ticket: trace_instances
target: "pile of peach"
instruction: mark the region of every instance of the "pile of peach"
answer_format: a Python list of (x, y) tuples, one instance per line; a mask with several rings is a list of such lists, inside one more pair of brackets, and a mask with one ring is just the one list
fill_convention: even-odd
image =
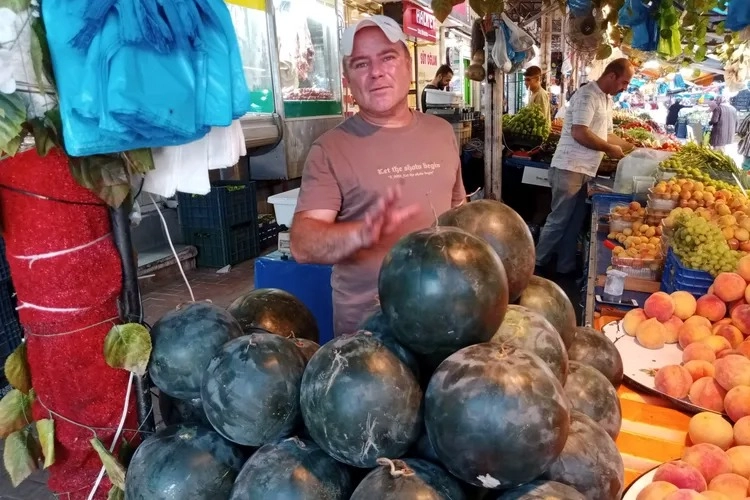
[(695, 415), (690, 421), (688, 433), (691, 446), (685, 449), (681, 459), (663, 464), (656, 470), (653, 481), (637, 495), (637, 500), (681, 500), (698, 499), (721, 500), (744, 500), (750, 496), (750, 416), (744, 417), (735, 423), (734, 427), (719, 415), (706, 412)]

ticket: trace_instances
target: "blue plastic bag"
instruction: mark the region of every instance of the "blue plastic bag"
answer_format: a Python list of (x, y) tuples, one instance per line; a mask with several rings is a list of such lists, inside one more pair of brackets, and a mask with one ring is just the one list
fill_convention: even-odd
[(725, 23), (726, 28), (733, 31), (740, 31), (750, 25), (750, 1), (746, 0), (731, 0), (728, 2), (727, 13), (727, 17)]

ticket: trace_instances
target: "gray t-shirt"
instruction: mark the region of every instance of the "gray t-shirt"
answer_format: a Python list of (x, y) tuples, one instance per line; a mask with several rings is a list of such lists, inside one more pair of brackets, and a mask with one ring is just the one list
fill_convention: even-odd
[(377, 282), (382, 260), (393, 245), (406, 234), (429, 227), (435, 222), (435, 214), (439, 215), (464, 201), (466, 196), (461, 176), (459, 149), (451, 125), (443, 119), (414, 111), (411, 125), (399, 128), (383, 128), (368, 123), (358, 115), (353, 116), (334, 129), (324, 134), (314, 143), (306, 160), (296, 212), (312, 210), (333, 210), (338, 213), (337, 222), (359, 221), (391, 185), (402, 184), (402, 206), (418, 203), (421, 207), (420, 214), (405, 223), (400, 231), (371, 248), (361, 250), (347, 260), (334, 265), (332, 279), (335, 335), (352, 333), (370, 313), (377, 308)]

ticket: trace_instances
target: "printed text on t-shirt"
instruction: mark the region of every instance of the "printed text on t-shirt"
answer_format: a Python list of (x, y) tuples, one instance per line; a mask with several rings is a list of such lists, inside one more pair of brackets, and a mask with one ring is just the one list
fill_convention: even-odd
[(395, 166), (388, 168), (381, 168), (377, 169), (378, 175), (386, 175), (390, 179), (395, 179), (411, 177), (416, 177), (433, 174), (435, 170), (441, 168), (441, 164), (437, 163), (423, 163), (419, 164), (413, 164), (402, 166)]

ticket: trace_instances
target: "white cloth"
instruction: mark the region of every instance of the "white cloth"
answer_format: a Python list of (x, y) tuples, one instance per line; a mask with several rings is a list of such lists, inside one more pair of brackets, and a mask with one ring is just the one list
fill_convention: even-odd
[(613, 131), (613, 99), (601, 90), (595, 81), (587, 84), (575, 92), (566, 111), (564, 124), (561, 137), (551, 163), (552, 167), (579, 173), (595, 177), (604, 153), (587, 148), (576, 141), (572, 136), (572, 125), (582, 125), (587, 127), (596, 135), (605, 141), (609, 133)]

